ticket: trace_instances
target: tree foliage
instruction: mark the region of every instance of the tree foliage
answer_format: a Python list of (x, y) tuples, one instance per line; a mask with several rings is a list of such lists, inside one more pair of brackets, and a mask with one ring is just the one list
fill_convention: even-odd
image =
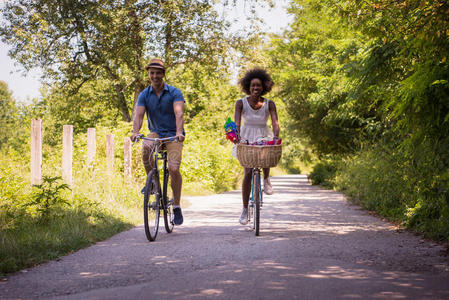
[(342, 21), (332, 13), (332, 9), (317, 1), (295, 1), (289, 11), (295, 15), (295, 20), (291, 26), (291, 30), (286, 31), (283, 35), (273, 39), (271, 47), (272, 67), (276, 81), (281, 84), (281, 96), (284, 100), (288, 111), (292, 119), (291, 128), (307, 138), (318, 154), (343, 153), (351, 152), (357, 145), (362, 132), (376, 122), (376, 114), (371, 107), (349, 95), (352, 84), (348, 79), (349, 75), (354, 72), (361, 53), (363, 49), (362, 39), (357, 32), (342, 26)]
[(15, 129), (15, 125), (17, 124), (17, 118), (18, 110), (15, 103), (14, 99), (12, 97), (12, 93), (9, 89), (7, 84), (3, 81), (0, 81), (0, 149), (11, 139)]
[[(232, 44), (233, 37), (226, 32), (228, 24), (219, 18), (212, 5), (213, 1), (190, 1), (186, 0), (168, 1), (75, 1), (60, 0), (56, 1), (41, 0), (37, 1), (16, 0), (7, 2), (2, 10), (5, 21), (0, 28), (0, 34), (5, 42), (13, 46), (10, 55), (27, 69), (38, 66), (44, 70), (44, 76), (52, 85), (54, 93), (59, 94), (73, 105), (77, 105), (77, 94), (87, 83), (97, 89), (95, 101), (99, 101), (119, 111), (123, 120), (128, 121), (132, 120), (132, 111), (139, 93), (147, 84), (144, 66), (149, 57), (158, 56), (165, 60), (169, 68), (179, 64), (199, 62), (212, 67), (223, 62), (224, 54)], [(96, 86), (96, 81), (102, 81), (108, 84)]]
[[(449, 107), (448, 94), (449, 64), (447, 60), (449, 45), (449, 2), (440, 0), (426, 1), (413, 1), (370, 1), (366, 2), (348, 1), (346, 6), (340, 6), (341, 14), (347, 18), (349, 24), (360, 30), (374, 41), (369, 49), (369, 53), (361, 69), (364, 75), (361, 79), (364, 88), (369, 88), (382, 82), (388, 82), (393, 91), (390, 96), (386, 98), (386, 104), (390, 110), (390, 116), (396, 119), (408, 133), (412, 132), (421, 142), (426, 134), (434, 136), (448, 136)], [(383, 83), (384, 89), (389, 88)]]

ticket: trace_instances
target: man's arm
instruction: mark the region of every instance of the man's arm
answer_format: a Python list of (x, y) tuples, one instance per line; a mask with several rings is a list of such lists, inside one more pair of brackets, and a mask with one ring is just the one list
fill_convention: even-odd
[(133, 142), (135, 141), (136, 137), (139, 133), (140, 130), (142, 126), (144, 116), (146, 111), (145, 106), (137, 106), (136, 109), (135, 117), (133, 121), (133, 133), (131, 137), (130, 137)]
[(184, 101), (177, 101), (173, 103), (173, 107), (175, 116), (176, 124), (176, 137), (177, 135), (180, 142), (184, 141), (183, 129), (184, 121), (183, 117), (184, 111)]

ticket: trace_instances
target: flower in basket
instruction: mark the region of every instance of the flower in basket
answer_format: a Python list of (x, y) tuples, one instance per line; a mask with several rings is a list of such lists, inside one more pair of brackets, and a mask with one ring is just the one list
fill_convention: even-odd
[(273, 138), (272, 140), (266, 141), (260, 141), (252, 143), (251, 145), (257, 145), (261, 146), (270, 145), (280, 145), (282, 143), (282, 139), (280, 138)]
[(229, 118), (228, 118), (224, 126), (225, 131), (227, 139), (234, 143), (238, 143), (239, 141), (239, 136), (237, 127), (235, 123)]

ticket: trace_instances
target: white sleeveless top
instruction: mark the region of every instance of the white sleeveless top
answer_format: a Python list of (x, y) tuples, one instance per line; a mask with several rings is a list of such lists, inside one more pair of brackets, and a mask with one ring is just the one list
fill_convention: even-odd
[(248, 102), (248, 96), (242, 99), (243, 104), (242, 115), (242, 122), (240, 128), (240, 135), (242, 139), (246, 140), (250, 143), (262, 140), (264, 138), (272, 138), (273, 134), (269, 127), (267, 126), (267, 122), (270, 114), (269, 111), (269, 100), (264, 98), (264, 103), (260, 108), (256, 110), (252, 108)]

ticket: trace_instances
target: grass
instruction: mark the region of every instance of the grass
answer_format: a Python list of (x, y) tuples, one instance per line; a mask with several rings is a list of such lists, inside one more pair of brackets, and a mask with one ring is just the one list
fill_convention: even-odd
[(66, 210), (62, 214), (48, 222), (42, 223), (32, 219), (22, 220), (16, 228), (2, 231), (1, 245), (0, 250), (0, 266), (2, 274), (15, 271), (41, 263), (67, 254), (85, 247), (91, 244), (105, 239), (117, 233), (130, 228), (135, 224), (108, 214), (94, 216), (87, 214), (83, 211), (78, 211)]
[[(42, 201), (31, 201), (42, 194), (42, 188), (32, 188), (17, 174), (12, 170), (1, 169), (2, 178), (8, 178), (0, 183), (0, 212), (2, 219), (0, 223), (0, 273), (4, 274), (20, 270), (67, 254), (109, 237), (124, 230), (131, 228), (141, 223), (141, 200), (137, 185), (125, 183), (119, 174), (110, 175), (96, 171), (94, 176), (91, 170), (84, 170), (83, 180), (75, 181), (71, 189), (60, 189), (44, 206)], [(62, 186), (63, 182), (57, 181), (56, 185)], [(58, 191), (57, 186), (52, 186), (53, 191)], [(57, 198), (62, 201), (52, 201)], [(12, 192), (10, 187), (15, 188)]]
[(433, 162), (434, 157), (425, 154), (422, 156), (430, 162), (424, 167), (419, 168), (415, 160), (410, 160), (408, 156), (396, 150), (382, 145), (371, 148), (345, 159), (322, 162), (316, 165), (310, 176), (312, 183), (339, 190), (346, 194), (350, 200), (363, 208), (389, 220), (408, 228), (424, 236), (438, 241), (449, 242), (449, 221), (448, 172), (444, 165), (438, 170), (439, 164)]

